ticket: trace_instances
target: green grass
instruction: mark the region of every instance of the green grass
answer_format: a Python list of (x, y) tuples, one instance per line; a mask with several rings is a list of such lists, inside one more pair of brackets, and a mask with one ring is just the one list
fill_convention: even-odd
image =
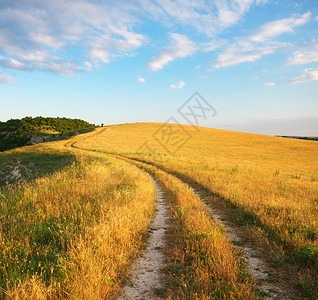
[(54, 172), (62, 169), (65, 167), (70, 165), (75, 162), (75, 157), (71, 152), (59, 151), (38, 145), (39, 146), (31, 146), (22, 148), (12, 151), (0, 152), (0, 186), (4, 186), (6, 184), (15, 184), (24, 180), (31, 180)]

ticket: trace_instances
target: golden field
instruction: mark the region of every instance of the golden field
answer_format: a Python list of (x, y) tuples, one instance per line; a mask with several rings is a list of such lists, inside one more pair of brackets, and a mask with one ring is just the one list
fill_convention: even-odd
[(219, 227), (216, 221), (211, 218), (206, 208), (195, 194), (178, 179), (155, 167), (141, 162), (135, 162), (138, 167), (145, 170), (149, 173), (159, 182), (169, 195), (169, 205), (171, 213), (171, 228), (167, 246), (165, 250), (168, 263), (166, 270), (166, 275), (170, 287), (167, 292), (166, 299), (255, 299), (259, 297), (257, 290), (254, 283), (248, 275), (245, 266), (241, 259), (234, 251), (233, 246), (225, 234), (223, 229)]
[[(318, 239), (318, 146), (317, 142), (282, 138), (203, 128), (196, 130), (188, 125), (180, 129), (176, 124), (170, 128), (175, 136), (163, 135), (161, 126), (167, 126), (157, 123), (136, 123), (108, 126), (73, 138), (67, 141), (54, 142), (5, 152), (0, 155), (1, 177), (1, 190), (0, 263), (2, 296), (10, 298), (39, 298), (104, 299), (116, 295), (134, 259), (141, 251), (149, 224), (154, 213), (154, 188), (149, 173), (159, 182), (169, 195), (168, 204), (170, 211), (170, 231), (166, 249), (168, 265), (165, 274), (168, 285), (163, 297), (170, 299), (255, 299), (263, 296), (258, 291), (244, 264), (225, 233), (209, 215), (201, 202), (179, 179), (195, 187), (203, 193), (210, 204), (221, 212), (240, 234), (245, 237), (242, 242), (255, 247), (273, 269), (275, 276), (271, 279), (284, 282), (294, 288), (299, 298), (308, 299), (317, 297)], [(19, 164), (21, 171), (19, 184), (15, 185), (11, 173)], [(188, 141), (176, 151), (179, 137), (188, 137)], [(142, 147), (146, 141), (148, 147)]]
[[(173, 142), (167, 138), (160, 139), (160, 129), (163, 124), (149, 123), (136, 123), (132, 124), (109, 126), (105, 131), (91, 139), (87, 138), (75, 144), (76, 147), (120, 154), (152, 163), (188, 182), (194, 184), (210, 193), (210, 201), (224, 212), (244, 233), (254, 245), (261, 249), (271, 264), (285, 270), (283, 277), (293, 278), (292, 282), (307, 298), (317, 294), (318, 220), (318, 144), (314, 141), (299, 140), (203, 128), (197, 131), (190, 126), (183, 126), (192, 138), (174, 154), (170, 155), (159, 142), (162, 142), (167, 149), (175, 149)], [(140, 148), (144, 142), (148, 142), (148, 149)], [(177, 125), (172, 125), (175, 131), (179, 129)]]
[[(42, 176), (34, 180), (16, 185), (5, 185), (1, 189), (0, 266), (1, 298), (18, 299), (54, 299), (61, 298), (84, 299), (99, 299), (107, 297), (117, 292), (120, 281), (127, 271), (130, 262), (140, 250), (154, 210), (154, 188), (149, 176), (135, 167), (123, 162), (109, 158), (102, 154), (87, 153), (55, 147), (51, 148), (46, 145), (39, 145), (8, 152), (0, 155), (2, 165), (7, 157), (14, 156), (29, 162), (36, 161), (36, 153), (50, 161), (50, 155), (64, 156), (67, 164), (57, 171)], [(31, 164), (29, 172), (38, 172)], [(68, 156), (74, 157), (72, 163)]]

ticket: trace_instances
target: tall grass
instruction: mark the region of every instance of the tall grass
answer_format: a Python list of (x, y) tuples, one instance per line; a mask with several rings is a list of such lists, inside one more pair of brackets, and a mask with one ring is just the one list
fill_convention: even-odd
[[(287, 271), (281, 276), (300, 291), (303, 297), (314, 298), (318, 296), (318, 235), (317, 216), (318, 182), (312, 179), (318, 176), (318, 165), (317, 156), (318, 146), (317, 142), (282, 138), (202, 128), (196, 133), (189, 125), (184, 128), (191, 132), (193, 137), (175, 156), (169, 156), (161, 146), (152, 137), (162, 124), (146, 123), (111, 126), (105, 132), (92, 138), (80, 141), (74, 146), (119, 154), (146, 161), (156, 165), (192, 184), (196, 185), (209, 193), (211, 202), (220, 209), (238, 226), (245, 231), (244, 235), (252, 241), (256, 247), (263, 251), (264, 255), (272, 265)], [(154, 155), (151, 151), (140, 153), (136, 150), (146, 141), (158, 155)], [(160, 160), (160, 156), (165, 159)]]
[(137, 168), (122, 162), (112, 160), (102, 155), (74, 153), (76, 160), (72, 165), (54, 173), (17, 186), (10, 185), (1, 188), (0, 201), (1, 220), (0, 235), (0, 282), (2, 297), (36, 299), (59, 298), (69, 297), (73, 299), (99, 299), (108, 297), (116, 293), (131, 261), (139, 252), (143, 244), (143, 238), (146, 232), (154, 210), (154, 189), (150, 177)]
[(199, 198), (187, 187), (178, 179), (156, 168), (140, 162), (130, 161), (152, 174), (157, 181), (162, 185), (169, 197), (168, 201), (171, 211), (172, 220), (170, 233), (168, 241), (168, 246), (166, 250), (168, 264), (166, 270), (170, 284), (166, 297), (169, 299), (255, 299), (259, 296), (252, 280), (249, 278), (245, 269), (245, 265), (237, 255), (233, 252), (233, 246), (229, 241), (224, 232), (210, 216)]
[[(318, 181), (317, 142), (287, 139), (201, 128), (198, 132), (192, 132), (193, 138), (175, 156), (169, 156), (165, 151), (152, 137), (161, 124), (147, 123), (111, 126), (73, 138), (67, 142), (57, 142), (10, 151), (0, 156), (1, 175), (12, 172), (10, 165), (27, 164), (32, 176), (26, 172), (21, 177), (38, 178), (13, 185), (4, 184), (0, 191), (0, 277), (1, 297), (39, 299), (57, 298), (94, 299), (106, 298), (116, 294), (131, 262), (143, 246), (143, 239), (154, 211), (154, 188), (149, 175), (130, 164), (97, 152), (64, 148), (65, 144), (79, 148), (123, 155), (150, 163), (156, 166), (135, 162), (141, 167), (152, 173), (168, 192), (172, 218), (169, 245), (167, 273), (171, 283), (167, 297), (183, 299), (206, 299), (213, 298), (246, 299), (257, 297), (253, 284), (245, 274), (244, 265), (235, 254), (230, 243), (192, 192), (184, 187), (179, 180), (155, 167), (159, 167), (204, 191), (210, 202), (227, 216), (274, 267), (285, 270), (280, 273), (288, 284), (298, 288), (302, 298), (315, 298), (318, 294), (318, 236), (317, 215)], [(148, 139), (149, 145), (165, 160), (160, 160), (151, 152), (140, 153), (136, 150)], [(40, 165), (46, 161), (46, 168)]]

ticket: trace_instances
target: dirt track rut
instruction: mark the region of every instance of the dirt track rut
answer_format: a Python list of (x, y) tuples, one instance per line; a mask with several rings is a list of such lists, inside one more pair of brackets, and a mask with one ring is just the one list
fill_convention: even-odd
[(165, 244), (165, 236), (167, 228), (168, 218), (168, 209), (166, 205), (166, 198), (164, 193), (157, 182), (154, 181), (157, 193), (157, 205), (156, 214), (149, 229), (149, 236), (146, 247), (141, 256), (135, 261), (131, 278), (122, 289), (122, 294), (119, 298), (120, 300), (129, 299), (160, 299), (156, 294), (163, 288), (161, 270), (165, 265), (165, 257), (162, 251)]

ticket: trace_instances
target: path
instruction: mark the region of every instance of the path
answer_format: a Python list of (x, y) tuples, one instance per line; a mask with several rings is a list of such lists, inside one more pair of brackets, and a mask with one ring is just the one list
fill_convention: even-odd
[(154, 181), (157, 192), (157, 211), (153, 221), (149, 229), (149, 238), (145, 249), (140, 258), (138, 258), (134, 264), (133, 272), (131, 278), (123, 288), (122, 294), (119, 298), (120, 300), (129, 299), (160, 299), (156, 294), (156, 292), (158, 293), (163, 286), (161, 283), (161, 269), (165, 266), (164, 257), (162, 250), (165, 244), (165, 234), (167, 229), (168, 215), (168, 209), (166, 205), (166, 198), (164, 193), (156, 181)]

